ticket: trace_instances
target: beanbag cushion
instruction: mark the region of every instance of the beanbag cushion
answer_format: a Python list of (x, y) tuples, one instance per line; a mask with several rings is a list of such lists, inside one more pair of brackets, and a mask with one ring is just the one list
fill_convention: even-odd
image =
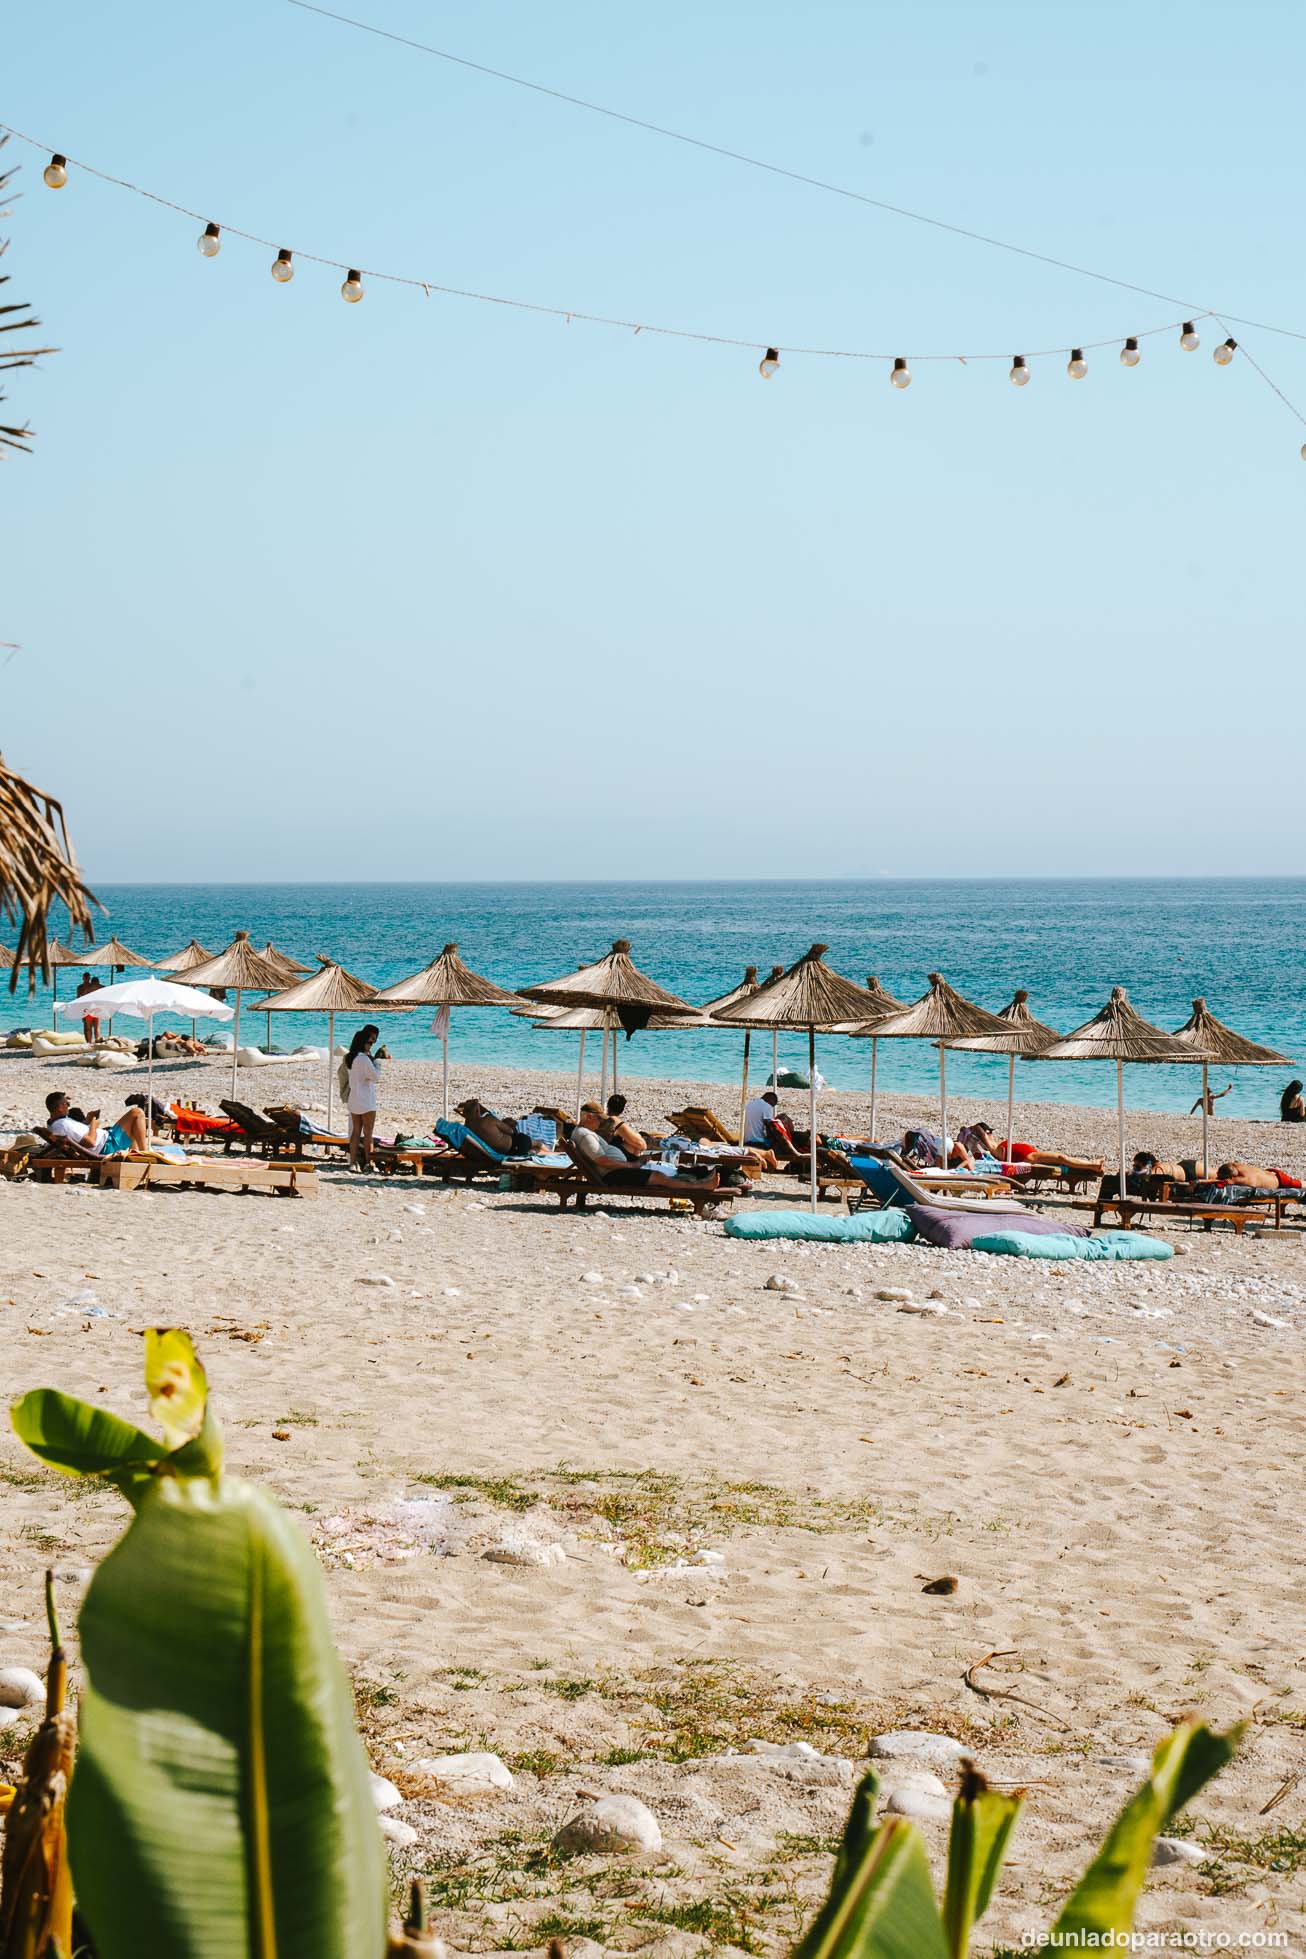
[(896, 1208), (851, 1216), (837, 1215), (823, 1216), (797, 1210), (754, 1211), (731, 1217), (725, 1223), (725, 1233), (733, 1238), (755, 1240), (797, 1240), (844, 1243), (908, 1242), (915, 1235), (912, 1225), (904, 1210)]
[(1004, 1230), (972, 1239), (971, 1250), (993, 1254), (1058, 1260), (1107, 1261), (1165, 1260), (1174, 1257), (1174, 1248), (1165, 1241), (1139, 1233), (1122, 1231), (1086, 1238), (1061, 1233), (1039, 1236)]
[(1005, 1231), (1033, 1237), (1061, 1236), (1087, 1238), (1088, 1227), (1071, 1227), (1036, 1213), (1002, 1208), (997, 1204), (979, 1209), (957, 1211), (934, 1206), (917, 1204), (906, 1206), (906, 1213), (920, 1238), (930, 1244), (947, 1249), (971, 1249), (976, 1238)]

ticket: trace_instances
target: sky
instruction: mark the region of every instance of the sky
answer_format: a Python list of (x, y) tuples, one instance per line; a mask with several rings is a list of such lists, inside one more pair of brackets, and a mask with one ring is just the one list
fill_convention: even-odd
[[(269, 278), (271, 251), (228, 236), (214, 261), (198, 255), (194, 221), (76, 172), (53, 194), (25, 146), (5, 265), (58, 355), (8, 379), (8, 418), (34, 424), (36, 452), (0, 468), (0, 688), (0, 748), (63, 800), (91, 880), (1297, 873), (1301, 869), (1303, 427), (1240, 357), (1227, 369), (1166, 331), (1126, 371), (1115, 348), (1184, 311), (617, 124), (272, 0), (111, 8), (70, 0), (7, 20), (0, 120), (177, 203), (298, 250), (466, 289), (747, 340), (734, 348), (564, 321), (369, 280), (362, 304), (342, 304), (339, 272), (301, 261), (289, 287)], [(590, 0), (341, 0), (342, 10), (474, 60), (1191, 302), (1306, 332), (1299, 93), (1306, 15), (1290, 4), (913, 5), (721, 0), (647, 10)], [(1306, 406), (1306, 341), (1234, 329), (1287, 395)], [(879, 362), (800, 358), (798, 346), (905, 354), (1001, 352), (1001, 361), (924, 362), (900, 394)], [(1007, 383), (1010, 353), (1102, 340), (1081, 383), (1048, 358), (1020, 392)], [(768, 342), (783, 355), (771, 382), (756, 370)]]

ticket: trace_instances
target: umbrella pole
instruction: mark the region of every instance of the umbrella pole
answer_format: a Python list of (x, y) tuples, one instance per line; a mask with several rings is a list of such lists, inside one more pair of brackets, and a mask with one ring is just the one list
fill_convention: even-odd
[(741, 1148), (744, 1144), (745, 1126), (745, 1112), (747, 1100), (751, 1030), (746, 1030), (744, 1040), (742, 1070), (739, 1125), (739, 1141)]
[(617, 1030), (614, 1026), (611, 1037), (612, 1043), (611, 1076), (611, 1092), (614, 1096), (618, 1091), (618, 1064), (617, 1057), (618, 1053)]
[(873, 1144), (877, 1139), (877, 1086), (876, 1082), (877, 1062), (877, 1038), (871, 1037), (871, 1100), (870, 1123), (870, 1140)]
[(241, 990), (238, 986), (235, 990), (236, 1000), (233, 1033), (231, 1086), (231, 1099), (235, 1101), (237, 1084), (237, 1059), (239, 1044)]
[(584, 1064), (586, 1040), (586, 1028), (581, 1028), (580, 1033), (575, 1112), (576, 1120), (579, 1120), (583, 1095)]
[(772, 1042), (772, 1063), (771, 1086), (778, 1088), (778, 1029), (773, 1029)]
[(1016, 1056), (1014, 1050), (1009, 1056), (1009, 1075), (1006, 1144), (1005, 1157), (1008, 1162), (1013, 1161), (1011, 1153), (1014, 1136), (1014, 1080)]
[(946, 1059), (946, 1047), (941, 1040), (939, 1047), (941, 1117), (942, 1132), (941, 1137), (941, 1150), (942, 1156), (941, 1169), (946, 1173), (949, 1167), (950, 1154), (947, 1130)]
[(266, 1009), (265, 1014), (266, 1029), (265, 1038), (265, 1050), (270, 1050), (271, 1046), (271, 1011)]
[(441, 1037), (442, 1047), (442, 1111), (444, 1120), (448, 1121), (449, 1105), (449, 1072), (448, 1049), (448, 1027), (447, 1020), (442, 1029)]
[(1209, 1064), (1204, 1060), (1202, 1064), (1202, 1171), (1204, 1179), (1209, 1179), (1208, 1127), (1209, 1107), (1208, 1082)]
[(1123, 1086), (1123, 1059), (1117, 1056), (1118, 1120), (1119, 1173), (1119, 1196), (1122, 1202), (1126, 1194), (1125, 1141), (1124, 1101)]
[(608, 1031), (605, 1025), (602, 1031), (601, 1062), (599, 1100), (601, 1105), (605, 1105), (607, 1089), (607, 1063)]
[(153, 1012), (147, 1016), (147, 1054), (148, 1058), (147, 1077), (147, 1106), (146, 1110), (147, 1142), (152, 1142), (153, 1132), (153, 1098), (152, 1089), (153, 1067)]
[(333, 1104), (334, 1078), (334, 1010), (328, 1012), (327, 1094), (326, 1103), (326, 1127), (329, 1134), (331, 1132)]
[(809, 1132), (810, 1154), (810, 1194), (811, 1210), (814, 1215), (818, 1208), (816, 1109), (815, 1029), (813, 1025), (809, 1030)]

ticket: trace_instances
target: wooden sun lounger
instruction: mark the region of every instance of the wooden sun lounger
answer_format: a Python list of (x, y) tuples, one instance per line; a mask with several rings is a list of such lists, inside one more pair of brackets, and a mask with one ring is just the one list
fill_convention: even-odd
[(1208, 1232), (1217, 1221), (1229, 1224), (1237, 1235), (1242, 1235), (1248, 1224), (1268, 1224), (1273, 1205), (1275, 1229), (1279, 1224), (1281, 1205), (1275, 1203), (1276, 1193), (1266, 1191), (1264, 1204), (1240, 1206), (1156, 1201), (1127, 1196), (1098, 1198), (1093, 1203), (1093, 1222), (1095, 1229), (1101, 1225), (1105, 1213), (1112, 1212), (1118, 1217), (1123, 1228), (1132, 1229), (1135, 1218), (1172, 1217), (1201, 1223)]
[(713, 1142), (736, 1144), (738, 1139), (735, 1134), (726, 1128), (711, 1110), (695, 1105), (691, 1105), (679, 1111), (670, 1112), (668, 1118), (676, 1127), (677, 1131), (692, 1141)]
[(223, 1159), (178, 1163), (130, 1157), (104, 1159), (101, 1163), (99, 1181), (106, 1187), (117, 1189), (181, 1189), (202, 1188), (221, 1191), (266, 1191), (276, 1195), (316, 1198), (318, 1190), (316, 1165), (282, 1160), (262, 1162)]
[[(696, 1217), (702, 1217), (709, 1206), (732, 1203), (738, 1193), (732, 1186), (707, 1190), (689, 1185), (680, 1191), (654, 1191), (639, 1183), (632, 1182), (620, 1167), (607, 1175), (600, 1175), (590, 1169), (570, 1140), (563, 1146), (579, 1179), (579, 1187), (575, 1192), (575, 1205), (578, 1210), (585, 1208), (586, 1197), (596, 1194), (604, 1197), (625, 1196), (663, 1203), (690, 1205)], [(644, 1167), (631, 1165), (632, 1169)]]

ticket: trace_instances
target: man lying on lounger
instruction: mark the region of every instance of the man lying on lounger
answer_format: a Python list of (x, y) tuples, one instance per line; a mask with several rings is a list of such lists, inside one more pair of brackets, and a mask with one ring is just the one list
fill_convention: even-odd
[(116, 1123), (101, 1126), (99, 1110), (89, 1111), (84, 1121), (71, 1112), (70, 1098), (61, 1091), (52, 1091), (46, 1098), (50, 1134), (77, 1146), (80, 1152), (104, 1158), (127, 1154), (133, 1150), (147, 1150), (146, 1117), (140, 1107), (128, 1107)]
[(718, 1189), (721, 1179), (716, 1171), (704, 1176), (683, 1175), (665, 1168), (633, 1164), (616, 1143), (609, 1141), (599, 1133), (605, 1114), (597, 1103), (585, 1102), (571, 1137), (572, 1145), (589, 1172), (601, 1180), (615, 1175), (622, 1189), (638, 1188), (674, 1194)]

